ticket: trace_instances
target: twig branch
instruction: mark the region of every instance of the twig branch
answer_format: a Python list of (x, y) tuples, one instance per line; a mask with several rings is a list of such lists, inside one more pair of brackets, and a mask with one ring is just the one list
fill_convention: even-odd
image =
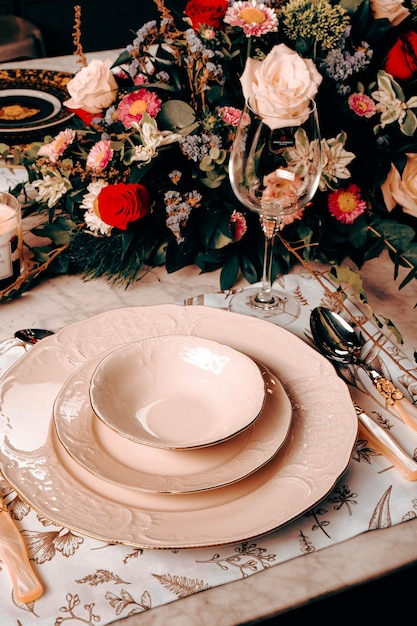
[(81, 5), (75, 5), (74, 7), (75, 15), (73, 33), (73, 41), (75, 49), (74, 54), (79, 56), (77, 62), (85, 67), (88, 65), (82, 46), (81, 41)]

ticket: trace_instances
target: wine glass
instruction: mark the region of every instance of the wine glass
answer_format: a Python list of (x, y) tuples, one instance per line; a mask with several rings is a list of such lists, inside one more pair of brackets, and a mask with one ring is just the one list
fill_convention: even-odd
[(286, 326), (297, 319), (300, 309), (297, 299), (272, 288), (272, 266), (274, 237), (285, 224), (285, 216), (298, 212), (310, 201), (317, 190), (321, 173), (321, 145), (318, 119), (315, 100), (292, 89), (271, 88), (250, 94), (247, 98), (232, 147), (229, 165), (229, 177), (234, 194), (245, 207), (259, 214), (261, 225), (265, 238), (265, 245), (261, 285), (244, 289), (232, 297), (230, 305), (231, 310), (275, 321), (279, 325)]

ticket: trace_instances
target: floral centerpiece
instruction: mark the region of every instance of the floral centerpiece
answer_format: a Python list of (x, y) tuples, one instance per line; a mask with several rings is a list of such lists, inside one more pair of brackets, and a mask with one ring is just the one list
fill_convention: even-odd
[[(228, 158), (245, 97), (251, 91), (262, 86), (288, 86), (312, 95), (317, 100), (322, 138), (323, 168), (319, 189), (312, 204), (286, 226), (274, 246), (275, 270), (286, 271), (300, 259), (339, 263), (348, 256), (359, 266), (388, 247), (396, 269), (400, 263), (410, 269), (403, 284), (415, 277), (417, 266), (415, 223), (417, 209), (417, 0), (188, 0), (180, 17), (161, 0), (155, 0), (161, 19), (144, 23), (118, 59), (86, 63), (68, 84), (67, 107), (76, 111), (78, 123), (14, 153), (14, 159), (24, 163), (38, 195), (32, 208), (46, 216), (36, 233), (50, 237), (52, 244), (31, 249), (35, 259), (60, 272), (81, 272), (87, 277), (103, 276), (127, 284), (138, 279), (150, 266), (165, 264), (168, 273), (194, 263), (204, 272), (221, 268), (221, 288), (231, 288), (241, 275), (252, 283), (260, 277), (264, 241), (257, 217), (240, 205), (232, 192), (228, 177)], [(308, 166), (308, 146), (298, 145), (290, 152), (295, 168)], [(80, 60), (84, 61), (80, 40), (80, 11), (76, 8), (75, 40)]]

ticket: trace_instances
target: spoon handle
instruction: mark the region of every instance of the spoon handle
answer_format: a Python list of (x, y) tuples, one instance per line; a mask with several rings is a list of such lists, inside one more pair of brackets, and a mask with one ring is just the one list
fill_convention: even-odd
[(417, 431), (417, 409), (390, 380), (378, 374), (377, 376), (372, 370), (370, 376), (373, 381), (376, 388), (380, 394), (385, 400), (388, 406), (394, 409), (403, 422), (415, 431)]
[(417, 462), (412, 458), (409, 455), (395, 440), (388, 431), (383, 428), (368, 415), (354, 402), (353, 403), (360, 423), (364, 429), (368, 437), (372, 442), (393, 464), (401, 473), (406, 480), (413, 481), (417, 480)]
[(18, 529), (10, 515), (4, 502), (0, 499), (0, 553), (2, 560), (7, 568), (11, 579), (16, 599), (21, 602), (26, 603), (36, 600), (42, 595), (43, 589), (33, 570), (29, 560), (25, 544), (21, 535)]

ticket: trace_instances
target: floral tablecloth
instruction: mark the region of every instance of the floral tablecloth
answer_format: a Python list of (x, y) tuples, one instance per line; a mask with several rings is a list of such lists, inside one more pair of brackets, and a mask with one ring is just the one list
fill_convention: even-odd
[[(14, 626), (18, 623), (48, 626), (65, 622), (107, 625), (119, 618), (149, 610), (206, 589), (251, 576), (265, 569), (346, 540), (365, 532), (403, 523), (417, 516), (417, 484), (405, 480), (378, 451), (371, 446), (360, 430), (348, 469), (329, 494), (311, 510), (279, 530), (253, 540), (214, 548), (175, 550), (143, 550), (121, 545), (110, 545), (56, 525), (39, 515), (17, 496), (5, 481), (1, 481), (1, 493), (27, 544), (31, 560), (44, 586), (44, 595), (34, 603), (20, 604), (13, 596), (8, 572), (0, 562), (0, 585), (2, 601), (1, 622), (3, 626)], [(366, 340), (364, 351), (373, 366), (395, 381), (401, 389), (413, 402), (417, 402), (417, 366), (404, 356), (398, 345), (364, 317), (356, 305), (349, 301), (343, 305), (345, 314), (353, 316)], [(281, 286), (299, 301), (300, 316), (288, 329), (312, 345), (308, 318), (313, 307), (320, 305), (335, 308), (339, 306), (332, 284), (323, 276), (293, 274), (282, 278)], [(395, 437), (412, 456), (417, 446), (417, 434), (405, 426), (394, 412), (387, 410), (372, 388), (372, 382), (355, 367), (339, 369), (342, 377), (352, 385), (352, 396)], [(0, 374), (4, 372), (26, 349), (12, 341), (0, 344)], [(203, 294), (186, 301), (185, 305), (201, 304), (227, 309), (232, 293)]]

